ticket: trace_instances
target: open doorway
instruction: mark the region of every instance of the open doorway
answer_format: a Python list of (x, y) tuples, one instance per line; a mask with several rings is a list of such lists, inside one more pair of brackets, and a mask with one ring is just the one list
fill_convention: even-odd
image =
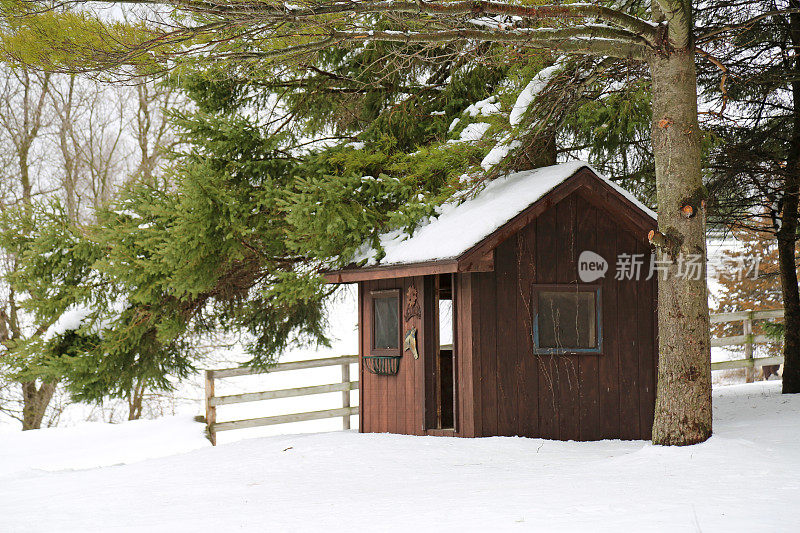
[(455, 316), (453, 275), (449, 274), (435, 275), (434, 290), (434, 309), (436, 317), (434, 321), (435, 337), (435, 355), (430, 374), (431, 381), (428, 388), (434, 402), (429, 402), (428, 427), (434, 429), (455, 429)]

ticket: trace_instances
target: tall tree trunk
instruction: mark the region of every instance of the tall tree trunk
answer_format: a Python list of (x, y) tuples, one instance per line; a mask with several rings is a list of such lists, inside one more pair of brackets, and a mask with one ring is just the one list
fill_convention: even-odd
[[(776, 235), (778, 243), (779, 266), (784, 312), (785, 331), (784, 336), (784, 352), (783, 393), (800, 393), (800, 294), (798, 290), (798, 280), (795, 256), (798, 225), (798, 195), (800, 191), (800, 77), (800, 58), (795, 57), (794, 62), (795, 77), (792, 82), (794, 122), (788, 161), (780, 229)], [(795, 13), (790, 15), (790, 32), (795, 51), (800, 47), (800, 14)], [(791, 8), (800, 8), (800, 0), (792, 0)]]
[[(658, 292), (659, 352), (657, 396), (652, 438), (655, 444), (670, 445), (687, 445), (705, 441), (712, 433), (712, 410), (710, 352), (710, 331), (706, 281), (705, 204), (706, 193), (701, 180), (700, 135), (697, 116), (696, 77), (694, 54), (689, 46), (686, 50), (675, 50), (651, 60), (653, 107), (653, 125), (652, 138), (655, 157), (659, 230), (666, 238), (666, 243), (658, 249), (658, 259), (672, 262), (664, 279), (659, 279)], [(697, 260), (700, 264), (700, 276), (681, 276), (681, 258), (685, 261)], [(687, 217), (682, 209), (686, 205), (692, 205), (692, 217)]]
[(23, 397), (24, 401), (23, 406), (23, 430), (40, 429), (45, 413), (56, 389), (56, 383), (44, 382), (38, 388), (35, 381), (22, 383)]
[[(800, 393), (800, 295), (798, 289), (798, 279), (795, 256), (797, 225), (797, 207), (798, 181), (796, 176), (793, 180), (793, 193), (787, 190), (787, 195), (794, 195), (793, 202), (786, 201), (785, 204), (793, 203), (794, 216), (782, 216), (783, 224), (777, 234), (779, 261), (779, 267), (784, 313), (784, 345), (783, 349), (784, 361), (783, 382), (782, 389), (783, 393)], [(784, 205), (784, 214), (788, 206)]]

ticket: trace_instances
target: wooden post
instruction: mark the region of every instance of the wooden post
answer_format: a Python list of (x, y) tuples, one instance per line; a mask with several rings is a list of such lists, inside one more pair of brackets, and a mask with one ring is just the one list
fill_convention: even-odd
[(743, 322), (743, 333), (745, 337), (745, 357), (748, 362), (748, 366), (746, 369), (746, 382), (751, 384), (754, 380), (755, 370), (753, 364), (753, 345), (752, 322), (752, 311)]
[(215, 386), (212, 371), (206, 369), (205, 374), (205, 414), (209, 439), (214, 447), (216, 444), (216, 432), (214, 427), (216, 423), (216, 406), (211, 405), (211, 400), (214, 396), (215, 392)]
[[(342, 372), (342, 382), (349, 385), (350, 379), (350, 367), (349, 363), (341, 364)], [(350, 408), (350, 391), (348, 385), (347, 389), (342, 391), (342, 400), (343, 408)], [(350, 415), (349, 412), (343, 416), (343, 430), (350, 430)]]

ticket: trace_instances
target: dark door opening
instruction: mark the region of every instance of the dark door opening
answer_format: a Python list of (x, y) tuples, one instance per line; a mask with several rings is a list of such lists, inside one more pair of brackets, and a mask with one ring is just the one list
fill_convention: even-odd
[(453, 278), (451, 274), (436, 275), (434, 309), (436, 313), (436, 319), (434, 323), (436, 331), (436, 353), (434, 369), (435, 403), (436, 413), (434, 427), (440, 429), (454, 429), (455, 409), (455, 326)]

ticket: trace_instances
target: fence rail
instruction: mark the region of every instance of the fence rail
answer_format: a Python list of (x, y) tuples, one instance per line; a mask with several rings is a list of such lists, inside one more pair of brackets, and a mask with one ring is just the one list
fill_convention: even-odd
[(777, 356), (758, 358), (754, 358), (754, 345), (774, 342), (776, 341), (765, 335), (753, 335), (753, 320), (761, 320), (778, 319), (783, 318), (784, 312), (781, 308), (777, 310), (755, 311), (747, 311), (713, 314), (709, 317), (711, 323), (743, 322), (743, 335), (715, 338), (711, 339), (711, 347), (734, 346), (744, 346), (746, 358), (730, 361), (715, 362), (711, 364), (711, 370), (738, 369), (742, 368), (746, 370), (746, 382), (754, 381), (755, 368), (768, 365), (778, 365), (783, 363), (783, 356)]
[[(342, 417), (344, 429), (350, 429), (350, 416), (359, 414), (359, 406), (350, 406), (350, 391), (358, 389), (359, 382), (350, 380), (350, 365), (358, 362), (358, 356), (342, 356), (285, 363), (280, 363), (266, 370), (243, 367), (205, 371), (205, 393), (206, 419), (210, 441), (216, 446), (216, 432), (312, 420)], [(266, 391), (219, 396), (215, 395), (215, 380), (219, 379), (286, 371), (325, 367), (341, 365), (342, 379), (339, 383)], [(265, 400), (322, 394), (341, 391), (343, 407), (317, 411), (221, 422), (216, 421), (216, 411), (218, 406)]]
[[(280, 363), (265, 371), (247, 367), (212, 370), (205, 371), (206, 419), (211, 442), (216, 446), (216, 432), (338, 417), (342, 417), (344, 429), (350, 429), (350, 416), (359, 414), (359, 406), (350, 406), (350, 391), (359, 389), (359, 382), (350, 380), (350, 365), (358, 362), (358, 356), (353, 355), (292, 362)], [(767, 365), (783, 364), (783, 356), (754, 358), (754, 345), (776, 341), (764, 335), (753, 335), (753, 321), (783, 318), (783, 310), (769, 310), (711, 314), (710, 323), (742, 322), (744, 334), (711, 339), (711, 346), (715, 347), (740, 345), (745, 347), (745, 359), (711, 363), (712, 370), (737, 369), (746, 369), (748, 382), (753, 381), (755, 368)], [(341, 365), (342, 379), (339, 383), (219, 396), (215, 395), (215, 380), (268, 373), (324, 367)], [(321, 394), (341, 391), (342, 397), (342, 407), (317, 411), (221, 422), (216, 422), (216, 409), (220, 406), (249, 402)]]

